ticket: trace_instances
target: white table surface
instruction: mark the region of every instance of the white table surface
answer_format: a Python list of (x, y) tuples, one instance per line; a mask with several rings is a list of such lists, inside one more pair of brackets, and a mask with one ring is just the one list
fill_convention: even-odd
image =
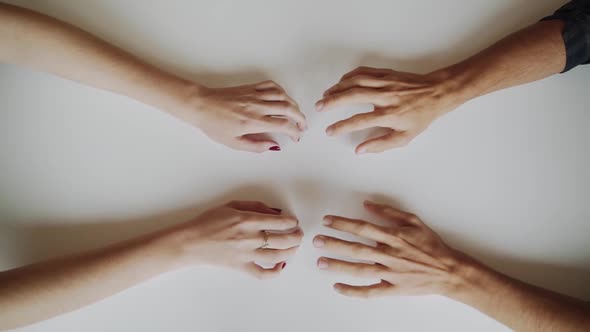
[(506, 34), (534, 22), (566, 1), (552, 0), (456, 0), (272, 1), (184, 0), (148, 2), (138, 0), (48, 1), (12, 1), (72, 22), (163, 67), (212, 85), (242, 84), (270, 78), (282, 84), (304, 109), (311, 129), (297, 146), (280, 137), (284, 151), (260, 155), (235, 152), (210, 141), (195, 129), (141, 103), (44, 74), (0, 64), (0, 268), (7, 269), (52, 256), (103, 245), (189, 218), (205, 208), (230, 199), (260, 199), (298, 215), (306, 234), (302, 248), (278, 279), (263, 282), (223, 270), (194, 268), (167, 274), (81, 310), (29, 327), (21, 331), (413, 331), (502, 331), (506, 328), (467, 306), (436, 296), (392, 298), (367, 301), (345, 298), (331, 291), (331, 282), (344, 279), (317, 271), (314, 260), (321, 254), (311, 246), (311, 238), (321, 230), (320, 219), (326, 212), (366, 218), (360, 203), (365, 198), (396, 202), (419, 215), (451, 243), (510, 275), (575, 296), (590, 299), (590, 130), (590, 65), (529, 85), (507, 90), (472, 101), (441, 119), (406, 148), (377, 155), (355, 156), (352, 150), (363, 134), (331, 139), (323, 134), (325, 126), (364, 108), (354, 107), (317, 115), (312, 103), (345, 72), (361, 64), (424, 73), (464, 58)]

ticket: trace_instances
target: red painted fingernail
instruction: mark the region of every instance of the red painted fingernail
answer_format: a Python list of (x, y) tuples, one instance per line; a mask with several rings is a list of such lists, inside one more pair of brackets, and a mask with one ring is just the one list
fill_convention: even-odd
[(281, 213), (282, 211), (282, 209), (276, 208), (271, 208), (271, 210), (276, 211), (274, 212)]
[(285, 262), (284, 261), (281, 267), (281, 269), (284, 269), (286, 267), (287, 263)]
[(268, 150), (275, 151), (281, 151), (281, 148), (278, 146), (273, 146)]

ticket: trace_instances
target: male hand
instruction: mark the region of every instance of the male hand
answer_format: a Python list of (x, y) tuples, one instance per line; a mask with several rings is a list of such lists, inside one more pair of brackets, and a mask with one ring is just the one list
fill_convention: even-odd
[(463, 101), (455, 96), (453, 86), (450, 80), (441, 72), (423, 75), (395, 71), (390, 69), (381, 69), (365, 67), (360, 67), (342, 76), (340, 81), (325, 92), (323, 98), (316, 103), (316, 110), (321, 111), (326, 111), (338, 106), (352, 104), (371, 104), (375, 107), (372, 112), (358, 114), (333, 124), (326, 129), (326, 133), (331, 136), (340, 135), (360, 130), (376, 127), (380, 127), (390, 129), (385, 135), (365, 141), (356, 147), (356, 153), (377, 153), (390, 149), (404, 146), (427, 128), (435, 119), (459, 106)]
[(388, 206), (365, 201), (364, 205), (366, 209), (387, 222), (389, 226), (381, 226), (361, 220), (328, 215), (324, 217), (324, 226), (377, 242), (377, 246), (372, 246), (343, 240), (325, 235), (317, 235), (313, 241), (314, 246), (325, 250), (330, 253), (362, 261), (367, 263), (350, 262), (321, 256), (316, 265), (321, 269), (359, 277), (381, 279), (380, 283), (370, 285), (356, 286), (340, 283), (334, 285), (335, 290), (347, 296), (365, 297), (397, 295), (447, 294), (461, 283), (456, 272), (466, 256), (447, 246), (437, 234), (429, 228), (415, 215)]

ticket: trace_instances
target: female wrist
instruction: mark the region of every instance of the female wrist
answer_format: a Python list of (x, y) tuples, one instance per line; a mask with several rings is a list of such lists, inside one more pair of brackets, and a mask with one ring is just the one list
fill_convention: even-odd
[(168, 90), (172, 101), (171, 105), (164, 110), (168, 113), (196, 127), (200, 128), (200, 122), (202, 112), (206, 109), (205, 104), (205, 98), (207, 87), (191, 81), (183, 81), (178, 83)]
[(165, 258), (168, 269), (176, 269), (184, 267), (190, 264), (194, 264), (196, 262), (189, 260), (188, 245), (189, 241), (193, 245), (198, 241), (193, 239), (189, 239), (189, 235), (178, 226), (166, 229), (157, 232), (149, 236), (148, 240), (153, 248), (155, 249), (159, 256)]

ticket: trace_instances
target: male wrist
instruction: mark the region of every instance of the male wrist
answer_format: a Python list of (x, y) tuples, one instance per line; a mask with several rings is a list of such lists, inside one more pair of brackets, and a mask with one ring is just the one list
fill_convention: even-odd
[(438, 82), (439, 91), (439, 95), (444, 96), (451, 107), (445, 108), (445, 113), (453, 110), (476, 96), (468, 74), (459, 66), (455, 65), (438, 70), (428, 74), (434, 81)]
[(510, 279), (471, 257), (460, 252), (461, 259), (461, 263), (457, 265), (454, 275), (454, 285), (443, 295), (452, 299), (472, 306), (477, 303), (488, 302), (494, 302), (510, 289)]

